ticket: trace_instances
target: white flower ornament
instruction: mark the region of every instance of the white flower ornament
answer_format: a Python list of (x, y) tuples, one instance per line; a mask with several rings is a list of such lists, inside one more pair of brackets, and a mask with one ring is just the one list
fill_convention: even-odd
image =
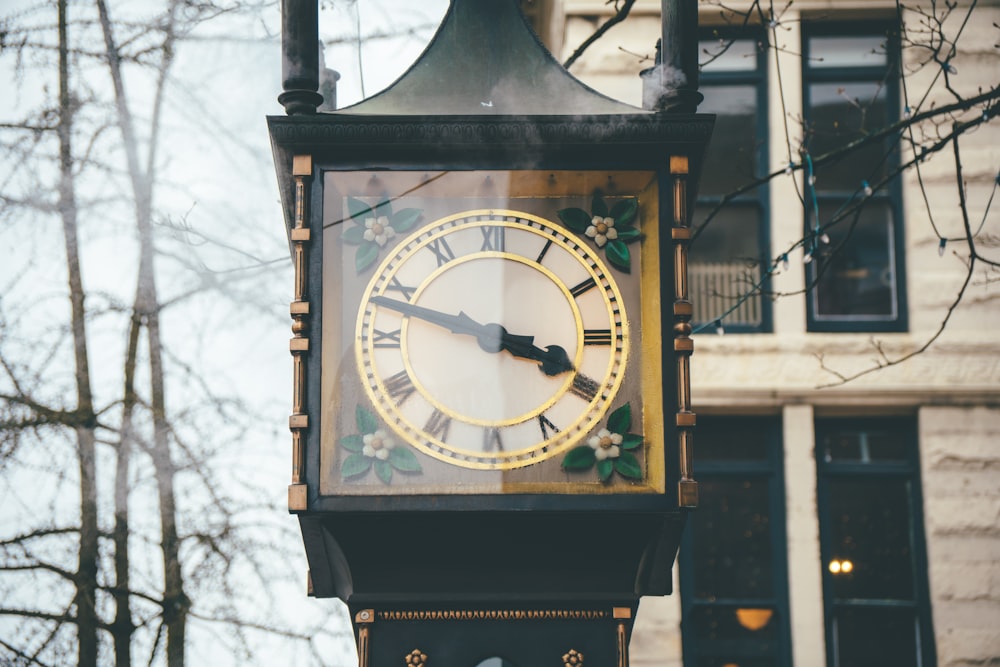
[(618, 231), (614, 228), (615, 220), (611, 217), (604, 217), (594, 215), (591, 222), (585, 231), (586, 236), (593, 238), (595, 243), (598, 247), (602, 247), (606, 244), (608, 240), (615, 240), (618, 236)]
[(594, 453), (595, 458), (599, 461), (611, 458), (619, 458), (621, 451), (620, 446), (623, 440), (622, 434), (612, 433), (607, 429), (603, 428), (596, 435), (591, 437), (588, 441), (588, 445), (595, 450)]
[(363, 443), (362, 454), (367, 457), (382, 460), (388, 460), (390, 450), (394, 448), (397, 444), (382, 430), (378, 430), (373, 433), (364, 434), (362, 438)]
[(365, 228), (363, 239), (369, 241), (373, 241), (381, 247), (385, 245), (387, 241), (395, 236), (396, 232), (390, 225), (387, 216), (378, 216), (377, 218), (373, 217), (366, 218), (364, 221)]

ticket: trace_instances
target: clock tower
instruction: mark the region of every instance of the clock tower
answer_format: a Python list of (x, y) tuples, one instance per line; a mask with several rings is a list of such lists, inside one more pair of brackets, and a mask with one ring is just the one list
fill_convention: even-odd
[(604, 97), (575, 80), (554, 61), (527, 26), (515, 0), (456, 0), (421, 59), (389, 89), (350, 108), (316, 114), (316, 2), (284, 0), (285, 91), (280, 98), (289, 115), (268, 118), (295, 270), (291, 348), (294, 372), (290, 509), (299, 519), (308, 560), (311, 595), (341, 598), (351, 609), (362, 666), (419, 665), (526, 667), (537, 665), (627, 665), (628, 639), (640, 595), (667, 595), (685, 513), (697, 504), (697, 485), (691, 477), (690, 304), (687, 293), (688, 206), (713, 121), (709, 116), (634, 108)]

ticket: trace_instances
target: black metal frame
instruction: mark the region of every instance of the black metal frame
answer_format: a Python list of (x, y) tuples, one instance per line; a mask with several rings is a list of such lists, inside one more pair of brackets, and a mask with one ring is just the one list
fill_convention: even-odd
[[(461, 600), (473, 594), (477, 600), (611, 598), (619, 602), (638, 599), (639, 594), (669, 594), (672, 585), (670, 571), (683, 519), (673, 485), (679, 480), (675, 382), (664, 386), (664, 451), (668, 493), (652, 496), (636, 494), (608, 495), (527, 494), (432, 496), (323, 496), (319, 494), (321, 344), (322, 314), (316, 308), (310, 316), (307, 368), (306, 412), (311, 415), (306, 437), (305, 481), (308, 489), (308, 510), (298, 514), (310, 561), (313, 594), (350, 600), (352, 609), (384, 599)], [(670, 155), (687, 155), (692, 176), (701, 170), (701, 153), (711, 131), (713, 117), (652, 114), (562, 117), (453, 116), (419, 117), (329, 115), (268, 118), (279, 173), (289, 173), (294, 154), (312, 155), (311, 211), (323, 211), (322, 176), (325, 170), (623, 169), (656, 171), (660, 180), (661, 329), (665, 334), (674, 328), (673, 256)], [(310, 217), (311, 233), (308, 273), (308, 301), (322, 303), (322, 219), (315, 214)], [(620, 563), (615, 575), (589, 579), (589, 591), (579, 583), (603, 563)], [(400, 544), (420, 544), (403, 566), (387, 557)], [(676, 375), (675, 353), (664, 345), (663, 378)], [(287, 220), (291, 220), (292, 182), (282, 181)], [(482, 565), (476, 581), (458, 575), (471, 561)], [(536, 554), (517, 552), (513, 543), (537, 545)], [(615, 536), (581, 545), (580, 535)], [(504, 563), (504, 578), (484, 576)], [(688, 201), (693, 199), (696, 178), (689, 178)], [(462, 541), (439, 539), (443, 535), (462, 535)], [(623, 531), (642, 538), (622, 538)]]

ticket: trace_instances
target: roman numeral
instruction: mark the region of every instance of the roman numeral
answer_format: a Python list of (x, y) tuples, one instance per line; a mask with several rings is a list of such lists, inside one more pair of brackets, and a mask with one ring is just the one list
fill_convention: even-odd
[(613, 339), (611, 329), (606, 329), (598, 330), (592, 329), (590, 330), (584, 329), (584, 345), (611, 345)]
[(600, 388), (600, 384), (591, 378), (582, 374), (577, 374), (574, 378), (571, 386), (569, 390), (572, 393), (588, 402), (592, 401), (596, 396)]
[(482, 251), (505, 251), (505, 239), (506, 227), (489, 225), (480, 227), (483, 237)]
[(595, 278), (591, 277), (590, 278), (569, 289), (574, 298), (577, 298), (592, 288), (596, 287), (596, 282)]
[(415, 390), (412, 380), (406, 371), (405, 369), (396, 374), (383, 380), (388, 395), (398, 404), (404, 402)]
[(429, 242), (427, 247), (435, 256), (439, 267), (456, 258), (454, 253), (444, 238), (438, 238)]
[(400, 348), (400, 341), (401, 329), (387, 332), (375, 329), (373, 331), (373, 347), (378, 348)]
[(538, 420), (543, 439), (548, 439), (553, 434), (559, 432), (559, 429), (543, 414), (539, 414)]
[(492, 427), (484, 430), (483, 439), (483, 452), (498, 451), (504, 451), (499, 429)]
[(536, 259), (536, 263), (541, 263), (548, 251), (551, 247), (553, 243), (553, 239), (548, 239)]
[(451, 418), (438, 410), (436, 408), (424, 426), (424, 431), (429, 435), (443, 441), (447, 439), (451, 423)]
[(402, 284), (397, 277), (393, 276), (390, 281), (390, 284), (386, 286), (386, 291), (390, 290), (400, 292), (408, 302), (417, 288), (408, 286)]

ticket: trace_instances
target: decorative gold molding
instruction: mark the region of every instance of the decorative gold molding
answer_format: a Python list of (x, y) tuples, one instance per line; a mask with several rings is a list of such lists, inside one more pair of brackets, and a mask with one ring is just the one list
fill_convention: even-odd
[[(679, 460), (678, 506), (692, 509), (698, 505), (698, 484), (693, 478), (693, 431), (695, 424), (695, 416), (692, 410), (691, 393), (690, 358), (693, 353), (694, 345), (690, 337), (692, 332), (691, 321), (693, 311), (689, 293), (688, 272), (688, 246), (691, 237), (687, 196), (689, 166), (687, 156), (671, 156), (669, 163), (673, 188), (673, 223), (671, 234), (674, 246), (674, 346), (677, 368), (677, 406), (676, 423), (678, 430)], [(619, 624), (619, 641), (621, 647), (623, 627)], [(627, 656), (620, 664), (627, 665)]]
[(307, 213), (307, 180), (312, 177), (312, 159), (310, 155), (297, 155), (293, 157), (292, 172), (294, 183), (294, 221), (290, 236), (292, 243), (294, 278), (294, 299), (290, 305), (292, 337), (289, 347), (293, 360), (293, 388), (292, 411), (288, 423), (292, 434), (292, 479), (288, 489), (288, 510), (301, 511), (307, 509), (308, 500), (305, 479), (304, 447), (305, 433), (308, 427), (308, 417), (305, 411), (306, 395), (306, 354), (309, 348), (308, 334), (310, 309), (307, 294), (308, 245), (310, 240)]
[(609, 613), (605, 610), (532, 610), (492, 609), (488, 610), (476, 609), (463, 609), (459, 610), (400, 610), (378, 611), (379, 620), (392, 621), (458, 620), (462, 621), (483, 620), (591, 620), (609, 618)]
[(359, 667), (369, 667), (370, 661), (370, 637), (371, 625), (374, 621), (375, 617), (374, 610), (370, 609), (364, 609), (357, 612), (355, 616), (355, 621), (358, 631), (357, 645), (358, 651)]
[(405, 658), (405, 663), (407, 667), (428, 667), (428, 656), (419, 649), (413, 649)]
[(570, 649), (567, 653), (562, 656), (564, 667), (583, 667), (584, 663), (584, 655), (574, 649)]

